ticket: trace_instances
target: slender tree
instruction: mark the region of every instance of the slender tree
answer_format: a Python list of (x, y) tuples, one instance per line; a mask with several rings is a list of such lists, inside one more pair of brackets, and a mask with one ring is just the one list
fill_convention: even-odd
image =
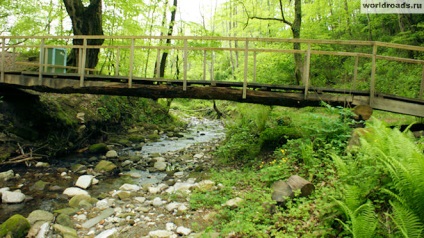
[[(72, 30), (74, 35), (103, 35), (102, 18), (102, 0), (90, 0), (90, 4), (85, 7), (82, 0), (63, 0), (65, 6), (69, 16), (72, 22)], [(95, 68), (98, 62), (99, 49), (88, 49), (87, 52), (86, 63), (85, 67), (90, 68)], [(73, 49), (68, 59), (68, 65), (76, 66), (78, 61), (78, 49)], [(102, 45), (105, 39), (89, 39), (87, 42), (88, 45)], [(83, 45), (83, 40), (79, 39), (74, 39), (73, 42), (74, 45)]]
[[(293, 21), (289, 21), (285, 16), (285, 12), (283, 2), (283, 0), (279, 0), (279, 9), (280, 17), (271, 17), (251, 16), (248, 14), (248, 19), (254, 19), (270, 21), (278, 21), (283, 23), (289, 26), (291, 30), (294, 39), (298, 39), (300, 38), (302, 18), (302, 5), (301, 0), (294, 0), (294, 16)], [(302, 76), (303, 62), (301, 54), (294, 54), (295, 66), (295, 75), (296, 83), (299, 84), (302, 82)], [(293, 50), (301, 50), (301, 45), (296, 41), (293, 45)]]
[[(173, 0), (173, 4), (171, 8), (171, 17), (169, 22), (168, 29), (166, 35), (168, 36), (172, 36), (175, 23), (178, 0)], [(159, 73), (159, 77), (163, 78), (165, 75), (166, 62), (167, 60), (168, 55), (168, 51), (164, 51), (162, 54), (161, 61), (160, 59)], [(166, 45), (170, 45), (171, 43), (171, 39), (167, 38), (166, 41)], [(165, 19), (166, 17), (164, 15), (163, 26), (165, 26)], [(156, 73), (156, 69), (155, 67), (155, 71)]]

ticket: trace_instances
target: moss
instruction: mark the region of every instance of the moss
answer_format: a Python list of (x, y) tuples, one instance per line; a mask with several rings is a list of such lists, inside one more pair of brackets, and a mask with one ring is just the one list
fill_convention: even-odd
[(129, 140), (132, 142), (136, 142), (135, 143), (139, 142), (143, 142), (145, 141), (145, 137), (142, 135), (136, 134), (132, 134), (129, 136)]
[(30, 224), (28, 220), (24, 217), (22, 215), (16, 214), (11, 217), (2, 224), (0, 226), (0, 237), (3, 237), (9, 234), (11, 234), (13, 238), (18, 238), (25, 237), (27, 234), (30, 228)]
[(108, 148), (106, 144), (104, 143), (97, 143), (99, 144), (94, 144), (90, 146), (89, 145), (89, 149), (88, 147), (89, 152), (94, 153), (104, 153), (108, 151)]

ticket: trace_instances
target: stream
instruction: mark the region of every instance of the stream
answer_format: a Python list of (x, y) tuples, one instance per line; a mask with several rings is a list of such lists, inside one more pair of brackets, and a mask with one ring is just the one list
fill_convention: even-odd
[[(73, 173), (70, 168), (74, 164), (79, 163), (87, 165), (87, 167), (94, 167), (90, 162), (95, 160), (88, 155), (80, 154), (76, 154), (63, 158), (59, 158), (49, 162), (51, 166), (44, 168), (17, 166), (11, 168), (15, 174), (15, 178), (4, 182), (0, 182), (0, 189), (7, 186), (11, 190), (20, 189), (27, 197), (25, 202), (17, 204), (6, 204), (0, 203), (0, 223), (2, 223), (11, 216), (15, 214), (19, 214), (26, 216), (34, 210), (38, 209), (52, 212), (57, 209), (60, 209), (68, 205), (69, 198), (62, 194), (63, 189), (74, 186), (75, 182), (81, 174)], [(136, 150), (132, 147), (117, 150), (119, 156), (142, 156), (141, 160), (148, 159), (150, 155), (154, 154), (175, 153), (203, 143), (217, 143), (225, 137), (224, 127), (220, 121), (194, 118), (190, 118), (186, 131), (180, 133), (183, 137), (168, 137), (166, 133), (162, 134), (160, 140), (156, 142), (148, 142), (142, 146), (141, 150)], [(149, 172), (149, 170), (143, 170), (132, 168), (116, 176), (102, 177), (100, 183), (87, 189), (92, 196), (96, 197), (103, 193), (115, 190), (125, 183), (135, 184), (141, 186), (145, 184), (156, 184), (160, 182), (167, 176), (167, 172)], [(35, 184), (40, 182), (45, 183), (45, 189), (39, 189)], [(121, 176), (127, 173), (131, 173), (131, 176)], [(4, 172), (5, 168), (0, 168), (0, 172)]]

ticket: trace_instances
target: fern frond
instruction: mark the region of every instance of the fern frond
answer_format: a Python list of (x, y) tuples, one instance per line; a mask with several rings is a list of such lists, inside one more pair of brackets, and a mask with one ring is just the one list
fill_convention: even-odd
[(392, 215), (389, 215), (392, 220), (395, 224), (400, 233), (406, 238), (417, 238), (422, 237), (424, 226), (420, 221), (419, 217), (412, 211), (398, 202), (390, 202), (393, 210)]
[(353, 211), (344, 203), (338, 200), (335, 200), (337, 204), (341, 207), (344, 212), (346, 216), (351, 222), (351, 226), (344, 222), (338, 219), (339, 222), (344, 226), (347, 231), (351, 232), (354, 238), (370, 238), (374, 237), (376, 228), (378, 223), (377, 219), (375, 214), (373, 205), (369, 202), (366, 203), (360, 206), (355, 210)]

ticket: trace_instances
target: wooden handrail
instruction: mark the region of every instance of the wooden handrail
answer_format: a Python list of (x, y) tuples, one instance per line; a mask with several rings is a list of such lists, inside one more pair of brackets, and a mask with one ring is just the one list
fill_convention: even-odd
[[(215, 84), (214, 73), (214, 53), (219, 52), (243, 52), (244, 56), (243, 87), (242, 97), (245, 98), (248, 84), (256, 81), (257, 65), (257, 55), (261, 53), (280, 54), (301, 54), (305, 56), (303, 72), (305, 85), (304, 90), (305, 98), (307, 98), (310, 86), (313, 86), (313, 78), (309, 78), (309, 72), (313, 66), (311, 62), (311, 55), (322, 55), (348, 57), (354, 57), (353, 84), (358, 81), (358, 70), (360, 57), (371, 61), (371, 68), (369, 89), (370, 93), (370, 104), (372, 104), (377, 91), (375, 86), (377, 81), (377, 60), (391, 61), (412, 64), (423, 65), (423, 73), (418, 94), (420, 99), (424, 96), (424, 60), (378, 54), (377, 49), (391, 49), (424, 52), (424, 47), (374, 41), (336, 40), (297, 39), (242, 37), (194, 36), (79, 36), (0, 36), (2, 62), (0, 66), (1, 76), (1, 82), (4, 82), (5, 60), (5, 53), (8, 49), (31, 48), (40, 50), (38, 63), (22, 62), (16, 64), (38, 66), (39, 81), (43, 80), (43, 75), (47, 68), (63, 68), (76, 69), (80, 78), (80, 87), (84, 87), (86, 72), (95, 71), (95, 69), (87, 69), (85, 65), (88, 50), (94, 49), (116, 50), (116, 58), (114, 67), (115, 75), (119, 75), (122, 63), (120, 59), (124, 52), (129, 52), (128, 79), (128, 87), (132, 88), (133, 78), (137, 77), (135, 67), (136, 51), (145, 50), (157, 50), (155, 71), (153, 77), (159, 78), (160, 59), (162, 51), (169, 51), (173, 50), (182, 52), (183, 58), (183, 76), (184, 92), (187, 88), (189, 64), (189, 55), (194, 52), (198, 52), (203, 55), (203, 80), (206, 79), (207, 52), (211, 52), (210, 68), (211, 84)], [(61, 66), (48, 63), (46, 56), (47, 49), (62, 48), (68, 50), (75, 49), (79, 51), (78, 66)], [(354, 50), (324, 50), (315, 46), (336, 45), (346, 46), (347, 49), (354, 48)], [(107, 41), (102, 45), (88, 45), (89, 39), (96, 39), (113, 40), (113, 45), (108, 45)], [(15, 45), (6, 45), (6, 43), (17, 39), (27, 39), (23, 43)], [(304, 45), (302, 49), (296, 50), (291, 48), (291, 43), (300, 43)], [(79, 39), (83, 40), (81, 45), (70, 45), (70, 39)], [(159, 43), (165, 39), (173, 39), (173, 45), (163, 45)], [(239, 42), (238, 47), (234, 46), (229, 42)], [(252, 63), (248, 57), (253, 57), (253, 67), (249, 68)], [(63, 44), (59, 44), (56, 40), (65, 40)], [(203, 43), (212, 42), (211, 44), (207, 43), (203, 46), (195, 43)], [(217, 41), (221, 46), (213, 46)], [(157, 41), (157, 45), (152, 44), (152, 41)], [(56, 41), (50, 45), (49, 41)], [(252, 82), (248, 78), (251, 77)]]

